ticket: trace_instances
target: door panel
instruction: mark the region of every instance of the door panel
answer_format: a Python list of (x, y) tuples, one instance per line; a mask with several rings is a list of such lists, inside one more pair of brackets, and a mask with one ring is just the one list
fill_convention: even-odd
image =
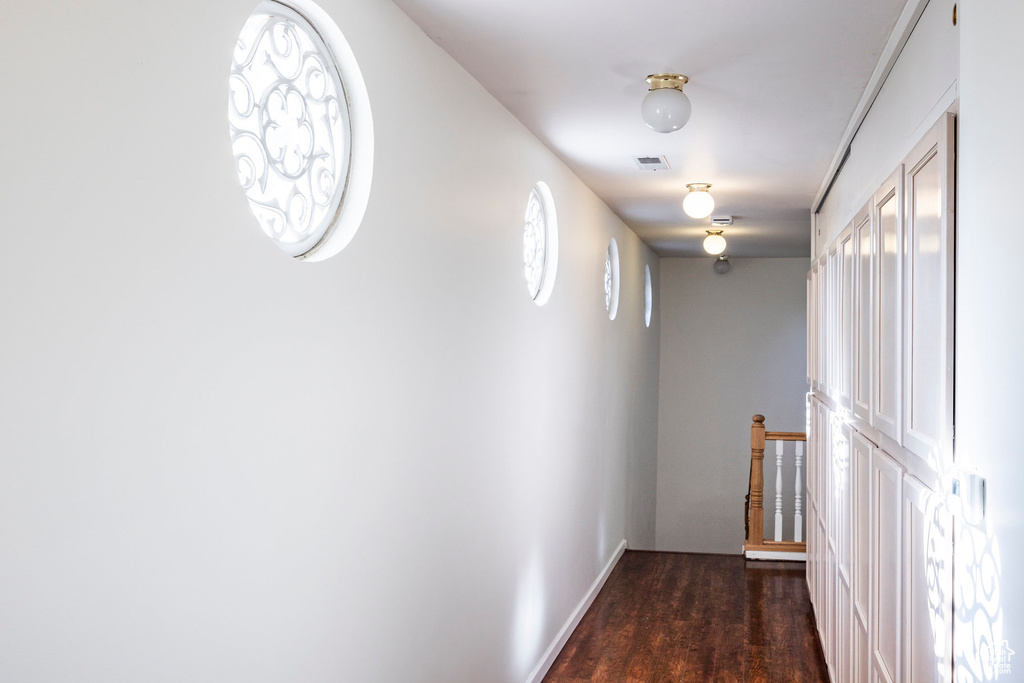
[(939, 496), (914, 477), (906, 477), (904, 481), (903, 531), (904, 553), (903, 596), (904, 600), (903, 645), (904, 680), (919, 683), (945, 682), (950, 680), (952, 668), (952, 554), (950, 517)]
[(872, 588), (872, 634), (871, 638), (873, 667), (879, 681), (898, 681), (900, 669), (901, 619), (901, 525), (903, 468), (882, 450), (876, 448), (872, 460), (872, 482), (873, 548), (871, 584)]
[(854, 503), (853, 524), (853, 593), (852, 610), (854, 635), (853, 642), (853, 681), (868, 681), (871, 669), (869, 656), (870, 610), (870, 582), (872, 537), (871, 532), (871, 489), (873, 444), (858, 432), (854, 431), (851, 438), (853, 499)]
[(840, 294), (840, 283), (841, 271), (838, 245), (834, 245), (828, 252), (827, 313), (825, 320), (827, 325), (827, 347), (826, 352), (827, 392), (834, 400), (838, 398), (840, 381), (839, 372), (840, 361), (839, 356)]
[(855, 294), (854, 298), (853, 343), (853, 414), (870, 423), (871, 417), (872, 380), (873, 296), (872, 268), (874, 244), (870, 204), (859, 212), (854, 222)]
[(877, 229), (874, 269), (874, 318), (873, 403), (872, 425), (893, 439), (900, 440), (902, 436), (900, 423), (902, 371), (901, 357), (902, 267), (902, 189), (903, 169), (902, 164), (875, 196), (873, 213), (874, 223)]
[(831, 676), (835, 679), (836, 626), (837, 604), (835, 534), (834, 530), (836, 509), (833, 480), (834, 476), (833, 439), (831, 413), (823, 404), (819, 417), (821, 424), (821, 433), (823, 438), (822, 449), (824, 464), (824, 479), (822, 483), (822, 497), (825, 520), (824, 530), (825, 534), (825, 573), (823, 579), (825, 590), (825, 609), (826, 619), (824, 647)]
[(853, 574), (852, 559), (853, 549), (851, 509), (852, 498), (851, 441), (852, 428), (838, 420), (833, 427), (835, 438), (833, 450), (834, 472), (836, 552), (837, 564), (836, 580), (837, 584), (836, 646), (836, 682), (852, 681), (852, 578)]
[(953, 279), (954, 226), (952, 149), (953, 145), (952, 115), (947, 115), (920, 141), (906, 161), (906, 213), (904, 367), (904, 445), (925, 461), (938, 474), (951, 456), (952, 395)]
[(852, 225), (840, 236), (838, 251), (839, 255), (838, 264), (840, 272), (839, 279), (838, 313), (839, 317), (837, 328), (838, 332), (836, 368), (838, 373), (837, 382), (838, 399), (841, 405), (852, 410), (853, 352), (853, 317), (852, 313), (853, 299), (853, 275), (852, 271), (854, 246)]
[(813, 293), (814, 282), (813, 271), (809, 271), (806, 280), (806, 346), (807, 350), (806, 359), (806, 378), (808, 385), (813, 387), (814, 383), (814, 372), (813, 368), (814, 360), (815, 326), (815, 309)]
[(829, 390), (827, 373), (828, 351), (828, 308), (827, 304), (828, 298), (828, 275), (827, 256), (822, 256), (818, 263), (817, 274), (816, 300), (817, 306), (817, 324), (818, 336), (816, 348), (817, 384), (818, 390), (827, 395)]

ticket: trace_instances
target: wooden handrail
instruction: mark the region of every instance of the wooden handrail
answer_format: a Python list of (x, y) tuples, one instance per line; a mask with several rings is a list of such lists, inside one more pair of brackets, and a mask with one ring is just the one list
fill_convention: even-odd
[(806, 441), (807, 438), (805, 433), (791, 432), (765, 432), (765, 441)]

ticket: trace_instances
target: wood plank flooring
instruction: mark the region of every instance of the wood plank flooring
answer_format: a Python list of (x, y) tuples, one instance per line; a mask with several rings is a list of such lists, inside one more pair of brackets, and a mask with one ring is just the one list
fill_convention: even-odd
[(750, 562), (739, 556), (627, 551), (543, 680), (548, 683), (587, 681), (636, 682), (691, 681), (828, 681), (825, 664), (818, 645), (802, 563)]

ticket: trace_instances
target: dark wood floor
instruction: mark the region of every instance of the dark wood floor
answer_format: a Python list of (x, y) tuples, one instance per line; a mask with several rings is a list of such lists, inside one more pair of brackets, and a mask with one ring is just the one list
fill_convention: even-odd
[(693, 681), (828, 681), (824, 661), (819, 650), (802, 563), (748, 562), (737, 556), (627, 551), (545, 677), (544, 682), (589, 681), (634, 682)]

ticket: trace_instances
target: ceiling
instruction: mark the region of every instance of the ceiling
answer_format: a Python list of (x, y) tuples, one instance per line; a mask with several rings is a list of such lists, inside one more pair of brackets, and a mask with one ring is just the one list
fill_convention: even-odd
[[(720, 0), (394, 0), (419, 26), (559, 157), (650, 246), (663, 256), (706, 256), (700, 245), (711, 219), (690, 220), (680, 206), (688, 182), (710, 182), (717, 206), (713, 215), (732, 215), (736, 223), (725, 231), (729, 255), (738, 257), (809, 256), (811, 205), (906, 0), (775, 0), (771, 2)], [(683, 73), (691, 79), (684, 89), (692, 103), (692, 118), (682, 130), (665, 135), (648, 130), (639, 117), (640, 104), (647, 91), (646, 75), (664, 72)], [(671, 170), (654, 172), (638, 169), (632, 157), (666, 155)]]

